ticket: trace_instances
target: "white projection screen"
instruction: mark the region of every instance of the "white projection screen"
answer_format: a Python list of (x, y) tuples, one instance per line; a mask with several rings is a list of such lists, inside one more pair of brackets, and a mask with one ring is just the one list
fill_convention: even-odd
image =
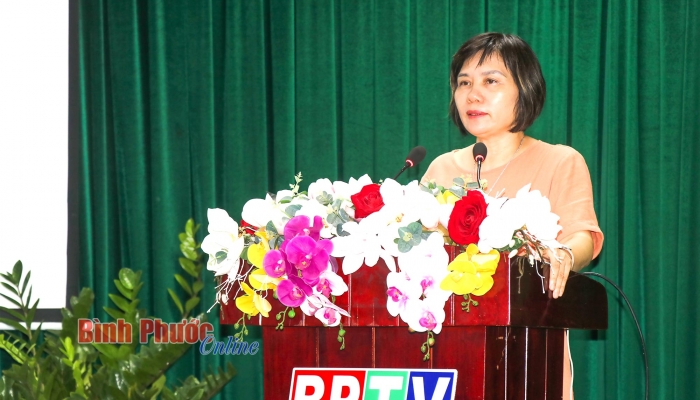
[[(25, 273), (31, 269), (32, 300), (40, 298), (37, 320), (44, 320), (44, 328), (51, 329), (60, 321), (60, 309), (65, 306), (70, 291), (68, 281), (77, 284), (77, 264), (69, 268), (69, 85), (69, 4), (68, 0), (22, 1), (0, 0), (0, 272), (11, 271), (17, 259), (23, 262)], [(0, 297), (0, 305), (11, 307), (7, 300)], [(0, 287), (0, 292), (9, 296), (7, 288)], [(71, 262), (77, 263), (76, 256)]]

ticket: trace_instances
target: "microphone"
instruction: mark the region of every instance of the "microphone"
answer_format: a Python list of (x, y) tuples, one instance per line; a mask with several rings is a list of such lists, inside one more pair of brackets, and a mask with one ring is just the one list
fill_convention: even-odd
[(487, 147), (481, 142), (476, 142), (473, 148), (473, 156), (475, 161), (477, 165), (477, 181), (479, 188), (483, 190), (481, 183), (480, 174), (482, 163), (485, 159), (487, 155)]
[(415, 146), (409, 153), (406, 158), (405, 164), (403, 167), (393, 179), (395, 180), (407, 169), (415, 166), (422, 162), (426, 155), (426, 149), (422, 146)]

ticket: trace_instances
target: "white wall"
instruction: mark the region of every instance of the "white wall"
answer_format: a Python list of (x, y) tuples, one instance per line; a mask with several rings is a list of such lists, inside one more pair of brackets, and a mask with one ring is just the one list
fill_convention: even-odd
[[(68, 142), (68, 0), (23, 1), (11, 0), (0, 0), (0, 272), (10, 271), (17, 260), (22, 260), (25, 270), (32, 270), (33, 298), (40, 297), (40, 308), (60, 308), (65, 306), (67, 270), (67, 218)], [(7, 294), (7, 289), (0, 287), (0, 292)], [(9, 305), (3, 298), (0, 304)]]

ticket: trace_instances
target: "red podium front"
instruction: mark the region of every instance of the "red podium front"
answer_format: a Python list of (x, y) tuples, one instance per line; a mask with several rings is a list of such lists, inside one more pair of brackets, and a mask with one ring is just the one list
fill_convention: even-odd
[[(293, 367), (358, 368), (457, 369), (456, 399), (560, 399), (562, 395), (563, 354), (565, 329), (607, 329), (607, 297), (603, 285), (573, 272), (569, 278), (564, 296), (553, 300), (548, 292), (542, 293), (543, 283), (534, 267), (516, 262), (509, 263), (504, 254), (495, 274), (493, 288), (483, 296), (473, 298), (480, 303), (466, 312), (460, 308), (464, 297), (453, 295), (445, 306), (446, 316), (441, 333), (435, 335), (435, 344), (432, 348), (430, 360), (424, 362), (420, 347), (426, 340), (426, 333), (410, 333), (407, 325), (386, 311), (386, 276), (389, 271), (381, 259), (375, 267), (364, 266), (350, 276), (343, 276), (349, 288), (348, 294), (336, 298), (336, 304), (349, 311), (352, 317), (341, 319), (345, 329), (345, 349), (341, 350), (337, 340), (338, 328), (325, 328), (317, 319), (297, 312), (295, 318), (286, 320), (283, 331), (274, 330), (277, 325), (274, 315), (286, 308), (276, 301), (271, 301), (273, 308), (269, 318), (255, 317), (246, 323), (263, 326), (264, 377), (265, 400), (288, 399)], [(221, 324), (235, 324), (243, 315), (230, 300), (228, 305), (222, 306)]]

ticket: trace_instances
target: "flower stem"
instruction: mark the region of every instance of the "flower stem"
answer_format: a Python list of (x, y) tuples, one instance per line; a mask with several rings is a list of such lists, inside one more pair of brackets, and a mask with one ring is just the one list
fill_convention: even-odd
[(341, 322), (339, 325), (339, 330), (337, 340), (341, 343), (340, 350), (344, 350), (345, 348), (345, 337), (346, 331), (345, 331), (343, 326)]
[(432, 331), (428, 331), (427, 333), (427, 337), (426, 342), (423, 343), (421, 347), (421, 352), (424, 353), (423, 361), (427, 361), (430, 359), (431, 349), (434, 346), (435, 342), (434, 335)]
[(288, 310), (289, 312), (290, 307), (286, 307), (286, 309), (276, 314), (276, 319), (281, 322), (279, 322), (276, 327), (275, 330), (280, 330), (280, 331), (284, 329), (284, 323), (286, 319), (287, 315)]
[(242, 341), (244, 337), (248, 334), (248, 331), (245, 322), (245, 315), (246, 317), (245, 313), (234, 325), (234, 329), (238, 330), (240, 327), (240, 331), (237, 332), (234, 336), (234, 338), (238, 338)]
[(461, 303), (462, 309), (463, 310), (461, 311), (470, 312), (470, 306), (472, 305), (476, 307), (479, 303), (471, 298), (471, 294), (466, 294), (462, 297), (464, 297), (465, 301)]

